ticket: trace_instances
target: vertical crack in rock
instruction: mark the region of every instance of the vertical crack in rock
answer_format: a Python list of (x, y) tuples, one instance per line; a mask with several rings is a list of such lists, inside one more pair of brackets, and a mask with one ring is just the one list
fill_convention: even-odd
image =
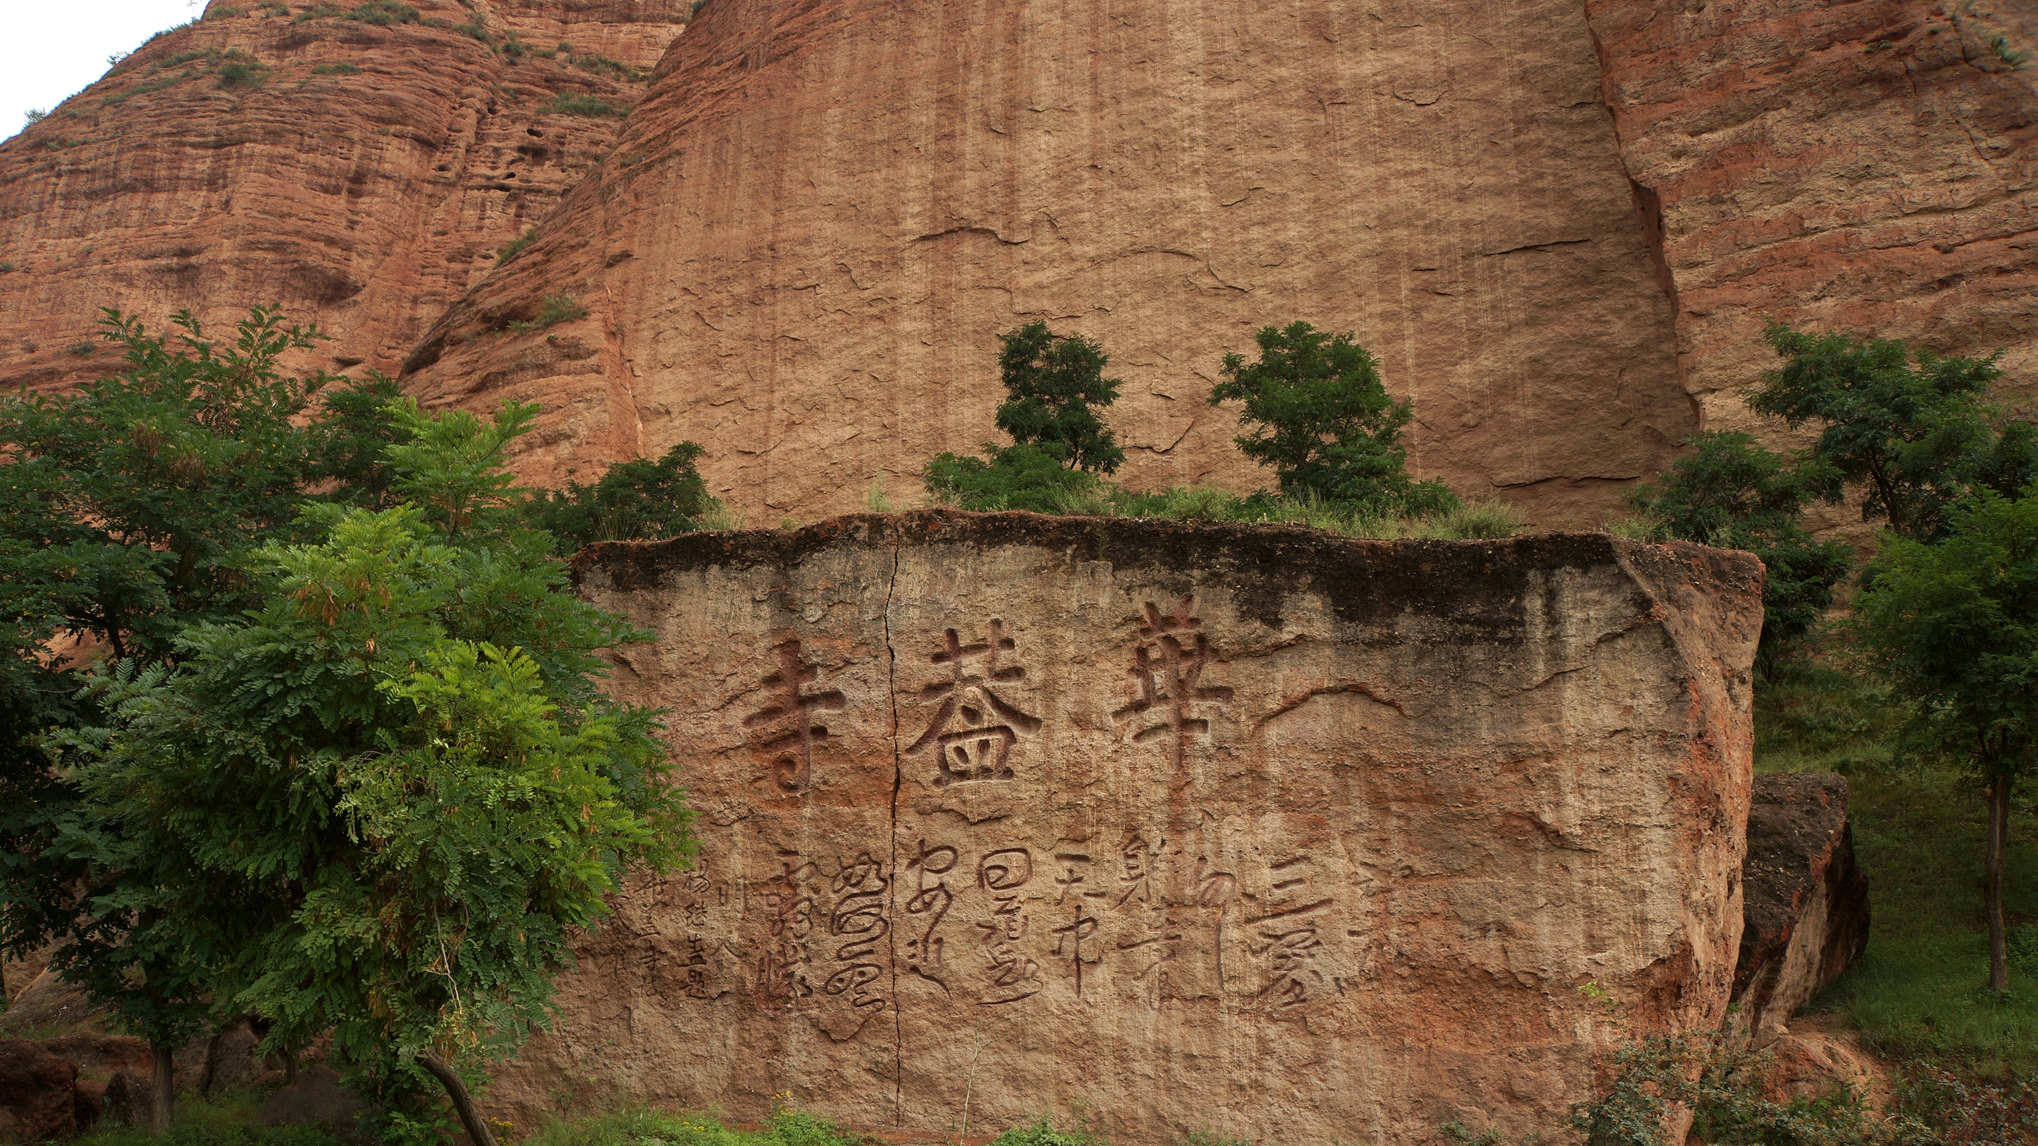
[[(897, 709), (896, 667), (897, 659), (890, 632), (890, 610), (901, 558), (901, 542), (895, 537), (892, 545), (893, 567), (887, 581), (883, 609), (883, 636), (887, 658), (888, 697), (891, 714), (889, 734), (894, 766), (894, 780), (890, 803), (891, 885), (889, 919), (897, 919), (898, 847), (898, 802), (902, 781), (902, 764), (899, 751), (899, 723)], [(903, 1125), (903, 1024), (898, 984), (896, 936), (892, 940), (891, 976), (892, 980), (891, 1004), (894, 1012), (895, 1041), (895, 1072), (894, 1125)]]

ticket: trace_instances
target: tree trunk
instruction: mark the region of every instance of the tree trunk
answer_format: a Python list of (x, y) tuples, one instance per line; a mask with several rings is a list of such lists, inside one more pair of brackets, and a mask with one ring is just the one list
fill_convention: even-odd
[(474, 1146), (497, 1146), (492, 1133), (477, 1111), (470, 1095), (457, 1073), (446, 1063), (433, 1054), (426, 1053), (420, 1056), (420, 1061), (440, 1082), (447, 1092), (464, 1127)]
[(2008, 991), (2007, 935), (2002, 900), (2004, 855), (2008, 826), (2011, 778), (2007, 773), (1999, 773), (1990, 780), (1985, 872), (1985, 912), (1989, 929), (1990, 951), (1989, 987), (1998, 994)]
[(294, 1047), (285, 1046), (278, 1050), (284, 1065), (284, 1085), (291, 1085), (297, 1081), (299, 1070), (298, 1054)]
[(153, 1071), (149, 1120), (151, 1135), (159, 1137), (167, 1132), (173, 1112), (174, 1080), (174, 1047), (151, 1040), (150, 1047)]

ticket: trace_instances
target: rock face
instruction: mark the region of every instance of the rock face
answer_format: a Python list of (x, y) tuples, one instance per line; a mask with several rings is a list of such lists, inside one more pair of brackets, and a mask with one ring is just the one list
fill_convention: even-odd
[(100, 375), (114, 360), (92, 340), (100, 306), (118, 306), (157, 326), (180, 307), (217, 326), (231, 323), (255, 303), (281, 302), (292, 319), (318, 322), (337, 337), (308, 367), (362, 364), (393, 371), (435, 316), (495, 264), (498, 249), (549, 214), (559, 197), (610, 146), (618, 120), (561, 111), (557, 99), (580, 99), (579, 109), (627, 108), (644, 89), (629, 77), (653, 65), (686, 16), (684, 0), (414, 0), (424, 22), (386, 26), (307, 13), (314, 5), (211, 4), (206, 19), (154, 38), (41, 122), (0, 145), (0, 387), (57, 387)]
[(1734, 983), (1735, 1025), (1762, 1041), (1784, 1026), (1795, 1012), (1857, 960), (1866, 948), (1871, 918), (1867, 876), (1855, 863), (1848, 819), (1848, 787), (1844, 777), (1831, 773), (1757, 776), (1747, 827), (1747, 856), (1743, 870), (1744, 921)]
[(1284, 1142), (1430, 1142), (1442, 1120), (1548, 1128), (1592, 1082), (1592, 1052), (1616, 1037), (1578, 986), (1597, 981), (1645, 1024), (1713, 1024), (1725, 1014), (1741, 920), (1738, 884), (1750, 774), (1749, 670), (1760, 619), (1760, 568), (1748, 555), (1573, 534), (1481, 543), (1354, 542), (1302, 531), (1010, 515), (923, 514), (835, 519), (800, 531), (700, 534), (661, 544), (597, 546), (575, 562), (582, 593), (657, 633), (655, 644), (623, 650), (612, 685), (619, 696), (663, 706), (702, 842), (695, 869), (633, 883), (561, 989), (563, 1024), (503, 1068), (487, 1102), (521, 1127), (597, 1075), (635, 1099), (763, 1117), (778, 1092), (863, 1129), (945, 1134), (1012, 1124), (1086, 1098), (1118, 1141), (1160, 1141), (1195, 1130), (1248, 1135), (1279, 1125)]
[[(2038, 395), (2032, 206), (2038, 72), (2011, 63), (2038, 46), (2031, 0), (1872, 0), (1666, 6), (1641, 0), (1239, 5), (1131, 2), (1102, 11), (1075, 0), (717, 0), (672, 51), (613, 157), (570, 196), (536, 256), (489, 279), (444, 318), (410, 361), (412, 389), (430, 401), (488, 405), (509, 395), (548, 403), (552, 432), (525, 463), (536, 476), (692, 439), (711, 445), (704, 469), (725, 498), (768, 514), (844, 510), (880, 471), (907, 488), (929, 455), (994, 438), (995, 334), (1035, 317), (1102, 338), (1128, 385), (1112, 416), (1131, 450), (1126, 480), (1253, 487), (1266, 477), (1231, 451), (1232, 414), (1202, 405), (1225, 350), (1249, 350), (1253, 328), (1298, 317), (1357, 334), (1380, 355), (1390, 390), (1415, 399), (1413, 467), (1475, 497), (1501, 493), (1544, 522), (1595, 518), (1697, 427), (1749, 428), (1735, 393), (1775, 362), (1760, 335), (1766, 319), (1914, 339), (1944, 353), (2006, 351), (2013, 397)], [(564, 288), (587, 300), (588, 318), (542, 335), (504, 332)]]
[(2029, 0), (1808, 0), (1670, 5), (1632, 0), (1586, 0), (1585, 11), (1605, 71), (1604, 98), (1613, 113), (1622, 164), (1650, 211), (1676, 301), (1679, 368), (1713, 428), (1776, 430), (1756, 423), (1736, 394), (1776, 361), (1761, 337), (1765, 320), (1914, 340), (1942, 352), (1980, 356), (2004, 348), (2009, 392), (2028, 406), (2038, 395), (2038, 319), (2029, 303), (2038, 282), (2038, 221), (2033, 212), (2038, 175), (2038, 69), (2013, 65), (2038, 45), (2038, 5)]
[(68, 1139), (77, 1132), (75, 1079), (77, 1066), (24, 1039), (0, 1039), (0, 1140), (19, 1142), (42, 1142), (54, 1139)]
[[(1127, 483), (1272, 484), (1232, 449), (1237, 413), (1204, 404), (1226, 350), (1251, 351), (1255, 329), (1296, 319), (1357, 334), (1380, 357), (1389, 391), (1415, 400), (1412, 467), (1469, 495), (1507, 494), (1548, 522), (1597, 515), (1635, 478), (1656, 472), (1699, 422), (1680, 381), (1671, 304), (1604, 105), (1590, 31), (1576, 0), (1405, 0), (1344, 4), (1054, 0), (713, 0), (668, 54), (612, 155), (571, 195), (539, 244), (452, 309), (409, 361), (407, 387), (429, 402), (492, 406), (505, 396), (540, 400), (550, 409), (525, 469), (538, 478), (691, 439), (710, 447), (702, 469), (719, 495), (770, 517), (851, 510), (875, 473), (910, 491), (929, 456), (995, 438), (996, 335), (1035, 317), (1101, 339), (1126, 385), (1110, 416), (1128, 450)], [(519, 335), (506, 328), (563, 291), (583, 300), (587, 318)]]

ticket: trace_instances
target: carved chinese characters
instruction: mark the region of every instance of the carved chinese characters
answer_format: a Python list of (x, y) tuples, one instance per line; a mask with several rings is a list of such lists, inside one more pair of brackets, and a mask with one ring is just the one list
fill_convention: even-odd
[(1017, 648), (1013, 640), (1005, 636), (1001, 620), (992, 619), (984, 641), (963, 645), (955, 629), (945, 630), (943, 647), (930, 657), (932, 664), (948, 668), (947, 679), (927, 685), (920, 691), (923, 702), (939, 704), (925, 732), (907, 749), (908, 753), (931, 752), (938, 768), (931, 782), (939, 788), (961, 781), (1014, 779), (1011, 758), (1013, 744), (1022, 735), (1031, 736), (1042, 728), (1040, 719), (1022, 712), (999, 696), (994, 686), (1023, 679), (1026, 670), (1014, 664), (999, 665), (1001, 657)]
[[(934, 515), (684, 539), (583, 560), (595, 599), (660, 632), (656, 654), (628, 653), (612, 681), (625, 698), (661, 708), (696, 818), (700, 869), (624, 890), (615, 922), (569, 982), (561, 1030), (525, 1051), (523, 1093), (549, 1095), (606, 1061), (644, 1102), (765, 1118), (778, 1094), (862, 1130), (935, 1137), (1019, 1123), (1090, 1097), (1115, 1141), (1167, 1141), (1192, 1128), (1320, 1146), (1339, 1140), (1415, 1146), (1463, 1111), (1522, 1105), (1507, 1134), (1562, 1122), (1572, 1094), (1591, 1085), (1594, 1020), (1572, 987), (1591, 979), (1664, 1028), (1724, 997), (1732, 953), (1718, 900), (1736, 861), (1717, 753), (1747, 742), (1709, 682), (1723, 663), (1744, 665), (1759, 627), (1759, 570), (1749, 564), (1732, 641), (1688, 620), (1729, 559), (1568, 535), (1537, 557), (1530, 542), (1363, 543), (1207, 525)], [(1656, 595), (1653, 560), (1680, 595)]]
[(758, 749), (771, 763), (774, 782), (784, 791), (796, 793), (808, 790), (816, 747), (830, 736), (827, 727), (820, 723), (820, 713), (843, 710), (847, 702), (842, 691), (807, 687), (821, 675), (803, 660), (798, 639), (782, 642), (775, 651), (779, 668), (762, 679), (772, 701), (743, 722), (752, 731)]
[(1136, 693), (1130, 703), (1112, 713), (1113, 719), (1130, 730), (1134, 744), (1162, 742), (1175, 772), (1181, 772), (1190, 738), (1210, 736), (1210, 718), (1195, 714), (1213, 705), (1228, 705), (1234, 697), (1231, 687), (1202, 684), (1203, 671), (1215, 660), (1200, 618), (1193, 616), (1194, 598), (1185, 596), (1165, 615), (1154, 603), (1147, 603), (1138, 625), (1131, 675)]

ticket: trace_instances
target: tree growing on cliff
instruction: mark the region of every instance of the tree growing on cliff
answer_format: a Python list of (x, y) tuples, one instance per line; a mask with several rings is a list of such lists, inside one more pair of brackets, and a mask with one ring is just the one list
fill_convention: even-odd
[(1653, 481), (1637, 487), (1630, 495), (1630, 502), (1661, 536), (1753, 552), (1765, 562), (1764, 619), (1758, 655), (1771, 666), (1783, 648), (1805, 636), (1831, 606), (1835, 585), (1848, 574), (1853, 552), (1843, 541), (1815, 542), (1801, 522), (1805, 506), (1830, 484), (1831, 470), (1813, 458), (1794, 468), (1786, 459), (1757, 445), (1751, 435), (1710, 430), (1685, 441), (1694, 450)]
[(1239, 450), (1251, 459), (1274, 468), (1282, 493), (1290, 497), (1360, 505), (1372, 512), (1419, 517), (1456, 507), (1457, 499), (1438, 481), (1416, 482), (1405, 472), (1406, 452), (1400, 441), (1401, 431), (1413, 417), (1410, 403), (1394, 401), (1386, 392), (1375, 360), (1349, 332), (1330, 334), (1299, 320), (1283, 328), (1265, 327), (1255, 335), (1261, 356), (1249, 364), (1237, 353), (1226, 354), (1220, 368), (1224, 380), (1211, 390), (1209, 403), (1241, 402), (1240, 424), (1249, 430), (1235, 440)]
[(1758, 413), (1779, 418), (1794, 429), (1810, 425), (1820, 431), (1811, 453), (1820, 466), (1818, 494), (1836, 502), (1849, 484), (1861, 492), (1863, 520), (1883, 520), (1900, 537), (1927, 542), (1945, 535), (1950, 507), (1973, 488), (1987, 488), (2009, 497), (2038, 475), (2038, 426), (1991, 403), (1990, 387), (2001, 375), (1998, 358), (1972, 359), (1911, 350), (1902, 340), (1858, 340), (1842, 334), (1811, 335), (1771, 322), (1766, 338), (1785, 363), (1748, 392), (1748, 404)]
[(612, 465), (593, 486), (571, 481), (558, 491), (535, 491), (525, 510), (530, 524), (555, 536), (562, 556), (599, 541), (669, 538), (695, 529), (719, 507), (697, 470), (696, 461), (705, 451), (694, 442), (680, 442), (655, 462), (641, 457)]
[(552, 976), (571, 962), (570, 938), (605, 915), (604, 897), (631, 866), (670, 867), (690, 851), (687, 817), (651, 712), (607, 701), (595, 684), (603, 668), (594, 651), (644, 635), (566, 592), (549, 537), (523, 527), (519, 494), (501, 467), (504, 448), (529, 426), (535, 408), (506, 405), (491, 425), (461, 411), (434, 418), (399, 409), (413, 442), (389, 451), (402, 504), (386, 509), (310, 506), (301, 522), (311, 541), (266, 545), (248, 565), (260, 606), (240, 619), (199, 625), (181, 635), (176, 668), (101, 676), (111, 718), (104, 731), (71, 739), (66, 760), (82, 794), (53, 845), (77, 859), (97, 893), (79, 909), (94, 926), (183, 936), (181, 973), (224, 1008), (249, 1008), (271, 1020), (270, 1045), (299, 1046), (324, 1033), (384, 1097), (400, 1103), (428, 1081), (444, 1089), (477, 1146), (493, 1143), (462, 1078), (548, 1021)]
[(1859, 629), (1883, 673), (1914, 707), (1907, 738), (1914, 751), (1969, 767), (1988, 787), (1988, 819), (1983, 900), (1990, 938), (1989, 986), (1998, 993), (2008, 989), (2007, 933), (2002, 901), (2004, 857), (2013, 784), (2038, 769), (2038, 481), (2011, 498), (1983, 486), (1931, 511), (1940, 518), (1942, 538), (1933, 544), (1888, 532), (1867, 585), (1855, 599)]
[(1018, 444), (1054, 444), (1060, 446), (1064, 463), (1072, 468), (1103, 474), (1115, 473), (1125, 455), (1097, 411), (1114, 403), (1122, 381), (1102, 376), (1109, 360), (1098, 341), (1081, 336), (1055, 336), (1044, 321), (1037, 320), (1001, 336), (1000, 372), (1007, 399), (996, 411), (995, 423)]
[(1014, 438), (1011, 446), (982, 445), (979, 458), (944, 452), (932, 459), (923, 475), (924, 486), (937, 498), (977, 512), (1013, 509), (1055, 514), (1073, 500), (1095, 493), (1103, 484), (1100, 475), (1116, 472), (1125, 455), (1099, 412), (1114, 402), (1122, 382), (1102, 376), (1109, 359), (1097, 341), (1079, 336), (1055, 336), (1044, 321), (1037, 320), (1000, 337), (1000, 371), (1007, 398), (996, 410), (996, 425)]

